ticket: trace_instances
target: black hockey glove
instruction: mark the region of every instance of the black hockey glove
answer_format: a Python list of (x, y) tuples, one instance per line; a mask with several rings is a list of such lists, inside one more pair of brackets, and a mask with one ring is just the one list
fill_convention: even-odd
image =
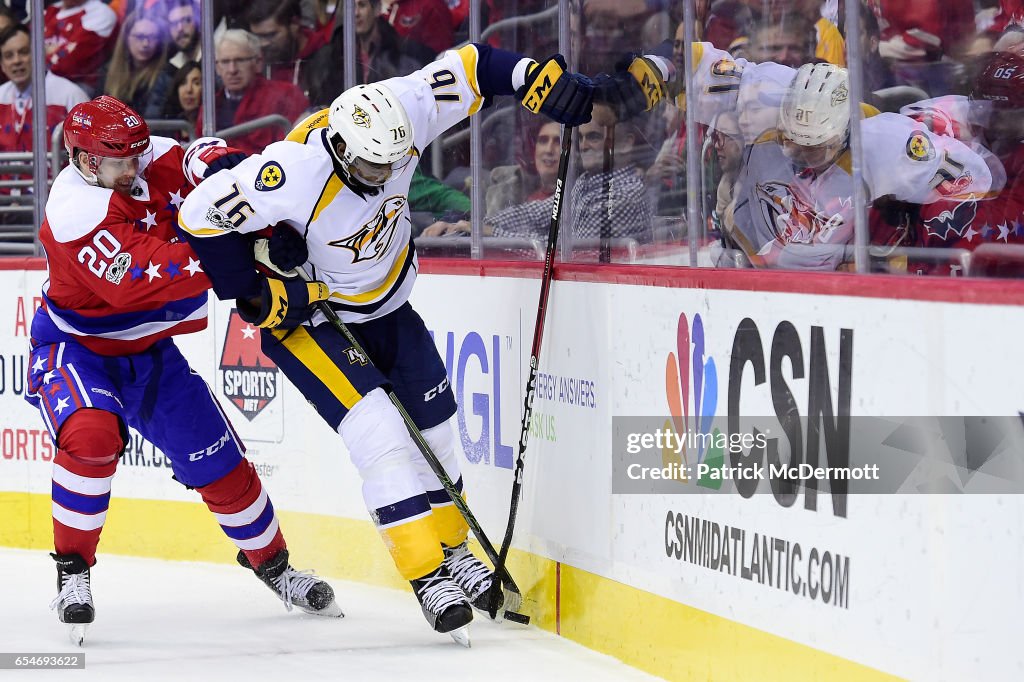
[(312, 315), (314, 305), (318, 302), (328, 300), (330, 293), (327, 285), (321, 281), (307, 282), (300, 278), (284, 279), (263, 277), (258, 309), (255, 304), (255, 299), (237, 299), (236, 303), (240, 317), (247, 322), (265, 328), (291, 329), (300, 325)]
[(670, 61), (653, 55), (643, 56), (630, 54), (617, 63), (614, 75), (600, 74), (594, 79), (595, 89), (594, 101), (609, 104), (619, 120), (626, 120), (651, 109), (662, 100), (667, 98), (666, 81), (671, 79), (674, 69)]
[(516, 93), (525, 108), (534, 113), (541, 113), (559, 123), (569, 126), (577, 126), (590, 121), (595, 86), (589, 78), (581, 74), (568, 72), (564, 58), (557, 54), (529, 68), (525, 83)]
[(272, 228), (272, 233), (269, 239), (269, 257), (274, 266), (281, 271), (289, 272), (305, 263), (308, 258), (308, 249), (304, 238), (293, 228), (285, 223), (279, 223)]

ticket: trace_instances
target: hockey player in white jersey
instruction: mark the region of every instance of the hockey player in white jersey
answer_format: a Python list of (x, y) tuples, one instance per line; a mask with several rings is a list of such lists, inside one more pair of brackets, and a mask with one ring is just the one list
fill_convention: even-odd
[[(199, 254), (220, 298), (236, 298), (242, 318), (262, 327), (263, 349), (343, 439), (363, 482), (363, 498), (400, 574), (410, 582), (431, 627), (459, 638), (472, 618), (472, 606), (487, 612), (493, 574), (467, 547), (468, 526), (420, 454), (382, 386), (393, 389), (460, 491), (463, 484), (449, 420), (457, 408), (444, 365), (424, 324), (407, 301), (418, 271), (410, 229), (408, 191), (421, 151), (448, 128), (487, 105), (494, 95), (516, 95), (529, 110), (573, 127), (589, 120), (595, 86), (588, 78), (567, 72), (564, 60), (557, 55), (539, 63), (515, 53), (476, 44), (450, 51), (416, 73), (346, 90), (329, 108), (304, 120), (285, 140), (200, 184), (182, 206), (178, 222)], [(656, 59), (637, 58), (630, 71), (602, 81), (602, 91), (625, 107), (648, 109), (663, 95), (667, 65)], [(243, 236), (276, 225), (270, 256), (283, 271), (306, 262), (315, 282), (267, 277), (256, 271), (251, 246)], [(370, 357), (361, 356), (318, 312), (311, 317), (313, 303), (326, 300), (356, 336)]]
[[(809, 64), (796, 69), (769, 62), (757, 64), (733, 57), (707, 43), (697, 43), (691, 50), (696, 89), (691, 101), (698, 121), (712, 126), (718, 115), (732, 111), (738, 116), (740, 141), (744, 146), (744, 160), (724, 226), (731, 240), (744, 250), (756, 266), (832, 270), (846, 263), (847, 245), (853, 243), (853, 187), (851, 173), (849, 80), (845, 69), (829, 64)], [(993, 156), (983, 156), (950, 136), (937, 135), (913, 119), (861, 105), (861, 133), (865, 142), (863, 172), (869, 202), (889, 198), (918, 205), (941, 201), (973, 201), (999, 190), (1006, 176)]]

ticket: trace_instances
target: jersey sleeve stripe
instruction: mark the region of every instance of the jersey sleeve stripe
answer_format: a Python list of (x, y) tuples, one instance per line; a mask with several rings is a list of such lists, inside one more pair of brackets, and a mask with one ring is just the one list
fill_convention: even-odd
[(290, 131), (285, 140), (305, 144), (310, 134), (319, 129), (326, 127), (328, 124), (328, 116), (329, 110), (325, 108), (307, 117)]
[(186, 225), (179, 215), (178, 223), (180, 228), (189, 234), (199, 237), (213, 237), (225, 234), (225, 230), (214, 228), (197, 228), (193, 229)]
[(310, 218), (306, 224), (308, 226), (317, 220), (321, 212), (328, 207), (338, 194), (345, 186), (340, 178), (333, 172), (321, 192)]
[(469, 116), (474, 114), (482, 107), (483, 99), (477, 78), (477, 64), (479, 55), (475, 46), (471, 45), (467, 45), (457, 50), (456, 51), (462, 62), (468, 80), (468, 84), (474, 95), (474, 101), (469, 110)]

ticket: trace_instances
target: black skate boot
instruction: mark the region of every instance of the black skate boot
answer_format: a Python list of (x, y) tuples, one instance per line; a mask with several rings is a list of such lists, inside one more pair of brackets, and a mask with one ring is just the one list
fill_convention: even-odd
[(442, 545), (445, 557), (443, 563), (453, 579), (463, 591), (474, 608), (490, 616), (492, 610), (496, 613), (502, 608), (504, 597), (502, 590), (490, 590), (495, 575), (483, 562), (472, 554), (466, 541), (459, 545), (454, 547)]
[(470, 644), (467, 625), (472, 621), (473, 614), (465, 594), (452, 579), (444, 562), (436, 570), (425, 576), (410, 582), (427, 621), (435, 631), (450, 634), (457, 643), (469, 648)]
[(88, 627), (94, 620), (95, 614), (90, 583), (90, 569), (83, 558), (77, 554), (59, 555), (51, 552), (50, 556), (56, 561), (58, 576), (58, 595), (50, 602), (50, 608), (58, 610), (59, 621), (69, 625), (69, 636), (72, 643), (82, 647)]
[(310, 614), (333, 617), (344, 617), (343, 613), (336, 603), (333, 590), (328, 583), (316, 577), (312, 571), (297, 571), (288, 562), (289, 553), (286, 548), (254, 570), (244, 553), (240, 550), (236, 560), (243, 567), (254, 571), (256, 575), (282, 599), (287, 610), (291, 610), (293, 605)]

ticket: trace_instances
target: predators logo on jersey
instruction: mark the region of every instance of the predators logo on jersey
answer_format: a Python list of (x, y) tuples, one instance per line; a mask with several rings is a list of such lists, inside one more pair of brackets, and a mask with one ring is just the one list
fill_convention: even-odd
[(259, 191), (269, 191), (274, 190), (282, 186), (285, 182), (285, 174), (283, 169), (280, 164), (275, 161), (270, 161), (263, 165), (258, 174), (255, 183), (255, 188)]
[(910, 159), (917, 161), (931, 161), (935, 156), (935, 152), (934, 147), (928, 137), (923, 132), (919, 132), (912, 135), (907, 143), (907, 154)]
[(355, 105), (352, 115), (352, 118), (355, 125), (369, 129), (371, 126), (370, 117), (368, 113), (357, 105)]
[(375, 258), (379, 260), (386, 255), (393, 240), (402, 211), (407, 202), (407, 197), (399, 195), (390, 197), (384, 200), (375, 216), (361, 227), (357, 232), (345, 238), (328, 242), (332, 246), (348, 249), (353, 252), (353, 264)]

